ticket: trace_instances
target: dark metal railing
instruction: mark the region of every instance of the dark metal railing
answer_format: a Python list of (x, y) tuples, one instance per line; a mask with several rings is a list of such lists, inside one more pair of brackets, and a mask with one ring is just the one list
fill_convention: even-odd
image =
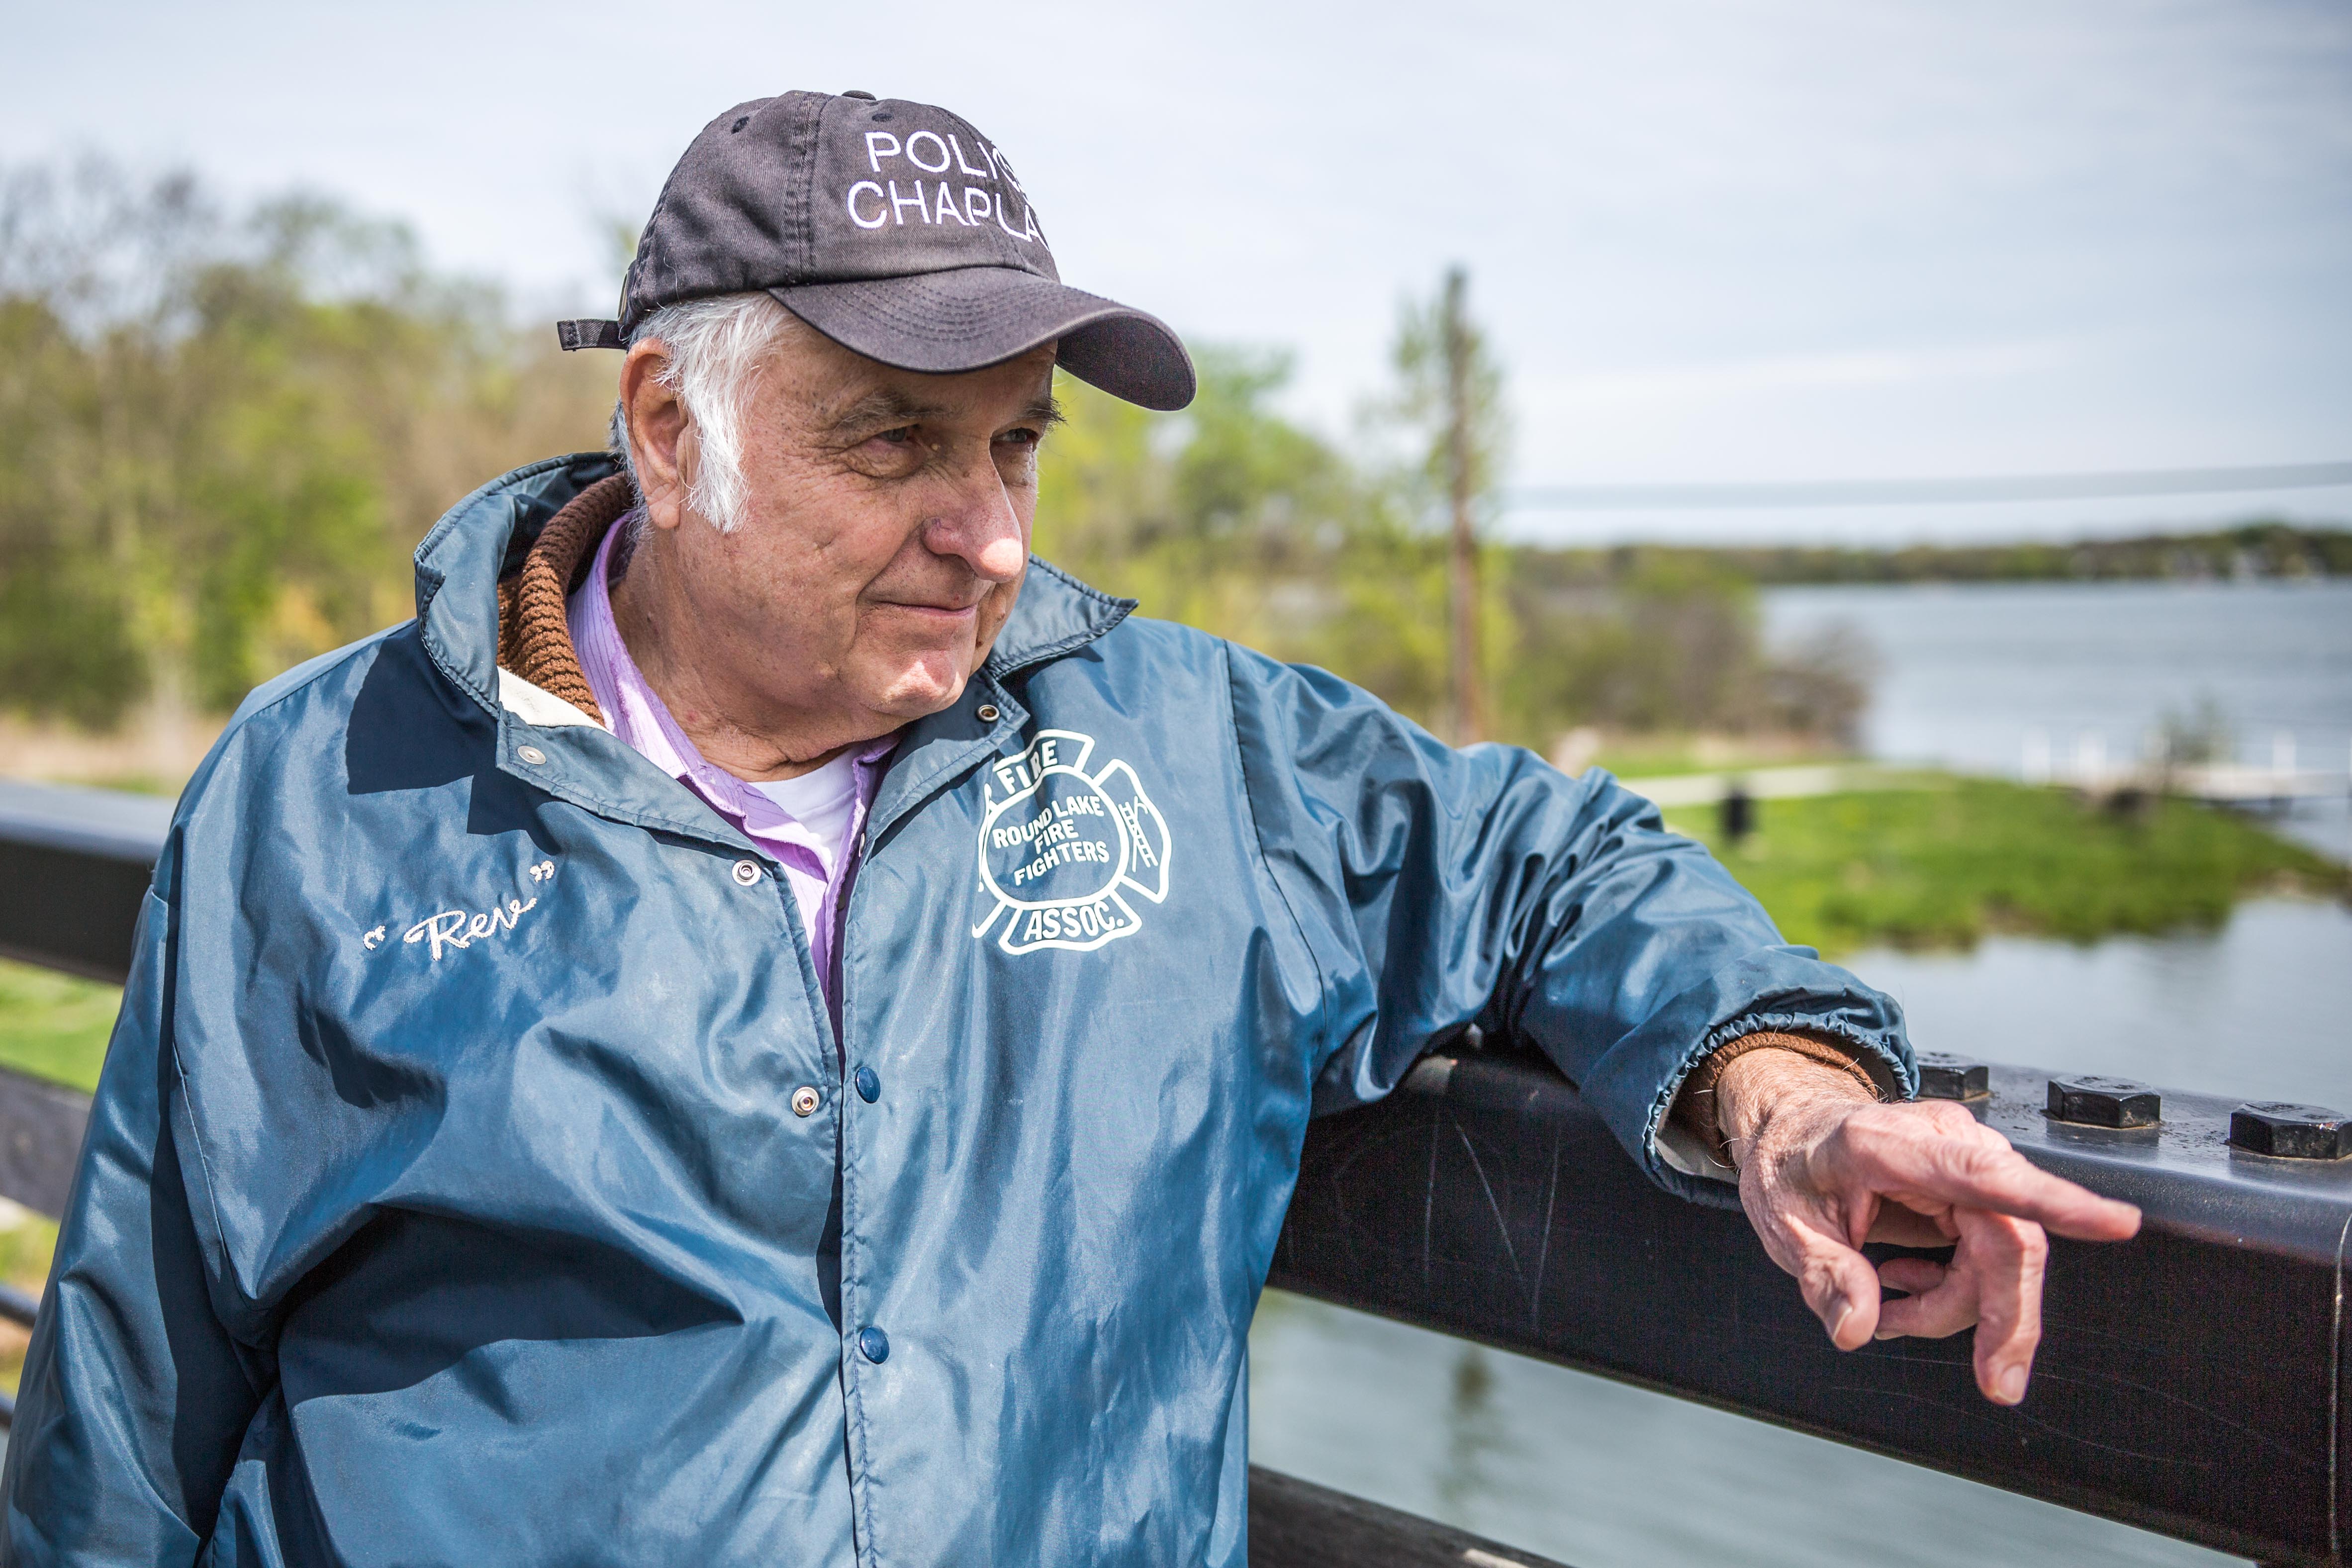
[(156, 798), (0, 780), (0, 956), (120, 984), (127, 976), (136, 920), (169, 824), (172, 803)]
[(1593, 1112), (1549, 1067), (1500, 1056), (1426, 1059), (1397, 1096), (1314, 1126), (1273, 1271), (1276, 1285), (1693, 1399), (2263, 1561), (2340, 1563), (2348, 1503), (2339, 1419), (2347, 1402), (2344, 1248), (2352, 1222), (2352, 1160), (2273, 1160), (2228, 1145), (2233, 1101), (2165, 1092), (2158, 1125), (2124, 1129), (2062, 1123), (2047, 1113), (2049, 1073), (1996, 1065), (1973, 1109), (2044, 1169), (2142, 1207), (2147, 1221), (2137, 1240), (2106, 1248), (2053, 1240), (2033, 1386), (2024, 1406), (2004, 1411), (1974, 1391), (1969, 1339), (1891, 1341), (1838, 1354), (1737, 1213), (1700, 1209), (1654, 1189), (1627, 1160)]
[[(2129, 1121), (2151, 1107), (2097, 1082), (2054, 1094), (2042, 1070), (1941, 1061), (1930, 1086), (1969, 1105), (2037, 1165), (2144, 1209), (2142, 1236), (2113, 1248), (2054, 1242), (2033, 1389), (2023, 1406), (2001, 1410), (1974, 1392), (1968, 1340), (1890, 1342), (1837, 1354), (1737, 1214), (1684, 1204), (1649, 1186), (1569, 1084), (1540, 1061), (1456, 1044), (1425, 1060), (1388, 1102), (1315, 1124), (1273, 1270), (1273, 1284), (1728, 1409), (2266, 1562), (2342, 1565), (2352, 1491), (2341, 1426), (2352, 1392), (2344, 1292), (2352, 1218), (2352, 1158), (2288, 1159), (2251, 1152), (2270, 1134), (2245, 1124), (2231, 1144), (2234, 1101), (2165, 1091), (2147, 1126), (2109, 1126), (2067, 1117)], [(165, 818), (157, 804), (0, 786), (0, 953), (118, 980)], [(1253, 1555), (1287, 1568), (1329, 1562), (1533, 1563), (1533, 1558), (1262, 1471), (1253, 1479)], [(0, 1193), (54, 1215), (63, 1206), (88, 1103), (72, 1092), (0, 1071)]]

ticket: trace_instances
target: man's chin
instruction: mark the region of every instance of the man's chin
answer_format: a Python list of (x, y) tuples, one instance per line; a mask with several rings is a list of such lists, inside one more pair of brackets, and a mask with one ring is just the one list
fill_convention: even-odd
[(945, 654), (935, 654), (906, 662), (879, 685), (878, 694), (872, 705), (876, 711), (904, 722), (910, 722), (952, 706), (963, 693), (972, 663), (969, 653), (960, 657)]

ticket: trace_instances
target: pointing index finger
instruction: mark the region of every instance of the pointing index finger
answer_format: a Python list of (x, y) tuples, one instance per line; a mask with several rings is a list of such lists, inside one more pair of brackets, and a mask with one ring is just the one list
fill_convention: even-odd
[[(1888, 1117), (1867, 1128), (1853, 1128), (1845, 1149), (1864, 1185), (1901, 1201), (1907, 1192), (1935, 1202), (2004, 1214), (2037, 1222), (2053, 1233), (2082, 1240), (2122, 1240), (2137, 1233), (2142, 1216), (2135, 1206), (2101, 1197), (2076, 1184), (2039, 1169), (2017, 1152), (1999, 1133), (1973, 1123), (1963, 1131), (1926, 1116)], [(1883, 1109), (1899, 1114), (1913, 1108), (1899, 1104)]]

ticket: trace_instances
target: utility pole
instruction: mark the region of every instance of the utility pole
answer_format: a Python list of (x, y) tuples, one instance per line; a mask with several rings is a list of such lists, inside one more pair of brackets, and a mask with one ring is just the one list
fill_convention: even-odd
[(1469, 402), (1470, 345), (1465, 317), (1466, 273), (1458, 266), (1448, 270), (1444, 289), (1442, 324), (1446, 378), (1448, 478), (1452, 515), (1450, 580), (1452, 620), (1451, 677), (1454, 744), (1467, 744), (1483, 738), (1486, 725), (1479, 664), (1479, 591), (1476, 546), (1472, 508), (1472, 458)]

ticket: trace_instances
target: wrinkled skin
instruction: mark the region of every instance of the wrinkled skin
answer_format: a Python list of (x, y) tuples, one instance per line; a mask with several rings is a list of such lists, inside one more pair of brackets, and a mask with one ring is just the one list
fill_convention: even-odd
[(741, 422), (746, 499), (738, 528), (724, 533), (694, 512), (688, 493), (699, 459), (698, 434), (677, 394), (658, 381), (668, 350), (650, 339), (633, 345), (621, 374), (635, 465), (651, 526), (613, 595), (616, 621), (634, 658), (688, 736), (711, 762), (749, 781), (788, 778), (955, 702), (1009, 616), (1020, 589), (1035, 506), (1037, 443), (1052, 422), (1052, 345), (989, 369), (946, 376), (897, 371), (855, 354), (796, 323), (756, 375)]
[[(1742, 1204), (1772, 1260), (1796, 1279), (1805, 1300), (1841, 1350), (1898, 1335), (1944, 1337), (1975, 1325), (1974, 1369), (1979, 1390), (1998, 1405), (2022, 1401), (2039, 1334), (2047, 1231), (2084, 1240), (2121, 1240), (2137, 1233), (2139, 1211), (2042, 1172), (1961, 1106), (1946, 1101), (1878, 1104), (1847, 1076), (1790, 1051), (1758, 1049), (1729, 1063), (1717, 1086), (1717, 1120), (1738, 1161)], [(1875, 1268), (1857, 1249), (1869, 1240), (1921, 1248), (1957, 1247), (1949, 1265), (1906, 1257)], [(1881, 1284), (1908, 1294), (1882, 1305)]]

